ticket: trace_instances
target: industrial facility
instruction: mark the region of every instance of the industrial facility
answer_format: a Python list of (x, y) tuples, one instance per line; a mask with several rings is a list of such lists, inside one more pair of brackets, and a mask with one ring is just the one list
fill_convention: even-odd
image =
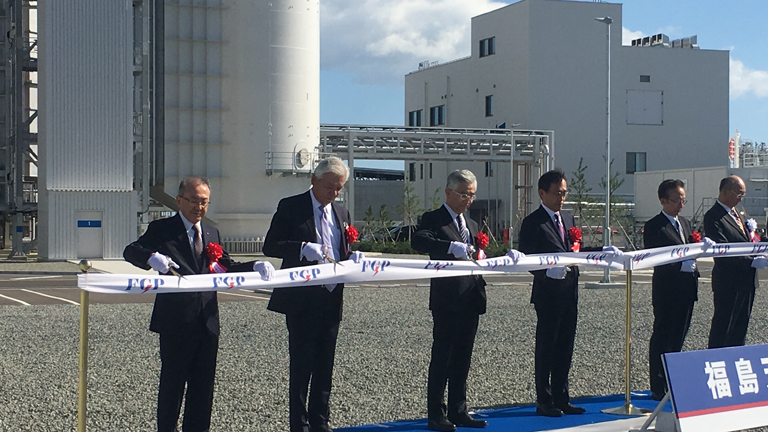
[[(33, 248), (41, 259), (121, 258), (124, 246), (136, 238), (151, 220), (172, 214), (179, 181), (186, 176), (207, 177), (211, 183), (212, 201), (206, 218), (221, 230), (226, 247), (254, 253), (266, 231), (280, 198), (305, 191), (316, 163), (331, 153), (344, 158), (354, 173), (355, 160), (405, 160), (404, 180), (411, 182), (422, 203), (428, 202), (453, 168), (469, 168), (478, 175), (478, 199), (469, 212), (494, 232), (513, 227), (538, 204), (534, 182), (543, 171), (560, 165), (569, 176), (582, 157), (592, 170), (588, 180), (596, 189), (606, 141), (606, 100), (608, 96), (614, 169), (627, 180), (618, 192), (631, 197), (634, 172), (726, 165), (728, 133), (728, 51), (700, 49), (695, 37), (671, 42), (662, 34), (621, 46), (621, 4), (570, 1), (524, 0), (473, 18), (471, 56), (443, 64), (425, 61), (405, 77), (404, 126), (319, 124), (319, 0), (66, 0), (10, 0), (0, 5), (0, 24), (4, 33), (0, 121), (5, 129), (2, 189), (3, 238), (20, 260)], [(341, 197), (359, 224), (367, 207), (380, 201), (375, 194), (392, 196), (392, 186), (361, 184), (353, 173)], [(594, 20), (611, 16), (612, 26)]]

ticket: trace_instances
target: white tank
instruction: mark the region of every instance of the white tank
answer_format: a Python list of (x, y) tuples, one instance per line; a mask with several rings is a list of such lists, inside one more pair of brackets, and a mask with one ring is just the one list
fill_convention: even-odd
[(280, 199), (306, 190), (309, 186), (308, 176), (296, 176), (297, 172), (310, 173), (312, 164), (297, 164), (296, 153), (313, 154), (319, 141), (319, 0), (182, 0), (177, 3), (166, 2), (165, 30), (166, 100), (165, 192), (174, 197), (180, 178), (192, 175), (208, 177), (211, 182), (212, 203), (207, 215), (227, 238), (263, 238)]

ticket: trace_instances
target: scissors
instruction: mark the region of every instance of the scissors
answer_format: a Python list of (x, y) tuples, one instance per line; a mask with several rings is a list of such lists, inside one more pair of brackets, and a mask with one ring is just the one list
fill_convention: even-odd
[(326, 251), (326, 247), (323, 247), (323, 258), (329, 262), (335, 264), (333, 265), (337, 265), (337, 264), (343, 267), (344, 265), (328, 255)]
[(169, 269), (172, 274), (180, 278), (181, 279), (182, 278), (186, 280), (186, 277), (183, 275), (177, 272), (173, 266), (174, 265), (179, 265), (174, 262), (174, 261), (169, 259)]
[(474, 247), (475, 246), (469, 245), (469, 249), (468, 253), (469, 259), (473, 262), (478, 266), (482, 268), (484, 267), (477, 261), (477, 260), (474, 256), (474, 255), (476, 251)]

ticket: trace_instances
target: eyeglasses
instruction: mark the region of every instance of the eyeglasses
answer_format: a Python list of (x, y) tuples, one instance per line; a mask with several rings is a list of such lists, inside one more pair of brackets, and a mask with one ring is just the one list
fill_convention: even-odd
[(566, 191), (549, 192), (549, 191), (546, 193), (550, 193), (559, 197), (563, 198), (567, 197), (569, 192), (567, 191)]
[(211, 202), (208, 200), (202, 201), (190, 199), (180, 195), (178, 196), (191, 204), (196, 207), (200, 206), (204, 208), (208, 207), (209, 206)]
[(738, 193), (732, 190), (728, 190), (731, 192), (739, 199), (743, 199), (746, 195), (746, 193)]
[(459, 193), (453, 190), (450, 191), (452, 192), (458, 196), (463, 200), (465, 201), (469, 200), (473, 200), (477, 197), (475, 196), (477, 195), (473, 194)]
[(667, 200), (677, 205), (678, 204), (682, 203), (684, 205), (688, 202), (687, 199), (683, 198), (676, 200), (667, 198), (669, 199)]

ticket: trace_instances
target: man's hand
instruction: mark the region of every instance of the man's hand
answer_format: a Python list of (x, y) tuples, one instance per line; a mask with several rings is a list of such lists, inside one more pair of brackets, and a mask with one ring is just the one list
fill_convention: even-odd
[(472, 253), (473, 247), (468, 244), (460, 242), (454, 242), (456, 241), (450, 243), (448, 251), (449, 254), (453, 254), (457, 258), (465, 260), (470, 260), (470, 254)]
[(764, 256), (760, 256), (753, 258), (751, 265), (751, 267), (758, 269), (765, 269), (768, 265), (768, 257)]
[(274, 266), (270, 262), (266, 261), (256, 261), (253, 266), (253, 271), (260, 273), (261, 279), (265, 281), (269, 281), (273, 279), (275, 270)]
[(323, 249), (323, 245), (316, 243), (306, 243), (302, 248), (301, 252), (303, 257), (310, 261), (324, 262), (325, 256)]
[(525, 257), (525, 254), (514, 249), (509, 249), (511, 250), (507, 252), (506, 256), (512, 259), (513, 263), (517, 264), (517, 263), (520, 259)]
[(696, 261), (694, 260), (687, 260), (681, 262), (681, 267), (680, 272), (693, 273), (696, 269)]
[(704, 244), (704, 250), (706, 250), (716, 244), (716, 242), (707, 237), (703, 237), (702, 240), (702, 241)]
[(567, 267), (553, 267), (546, 270), (546, 276), (553, 279), (558, 279), (560, 280), (565, 279), (566, 275), (571, 269)]
[(365, 254), (361, 251), (352, 251), (349, 258), (351, 260), (356, 264), (361, 262), (361, 261), (365, 259)]
[(621, 250), (615, 246), (611, 245), (607, 246), (603, 246), (602, 251), (603, 252), (610, 253), (617, 256), (621, 256), (625, 254)]
[(164, 274), (169, 272), (171, 267), (178, 269), (179, 265), (174, 262), (171, 258), (165, 255), (155, 252), (150, 257), (147, 262), (153, 270), (157, 271)]

